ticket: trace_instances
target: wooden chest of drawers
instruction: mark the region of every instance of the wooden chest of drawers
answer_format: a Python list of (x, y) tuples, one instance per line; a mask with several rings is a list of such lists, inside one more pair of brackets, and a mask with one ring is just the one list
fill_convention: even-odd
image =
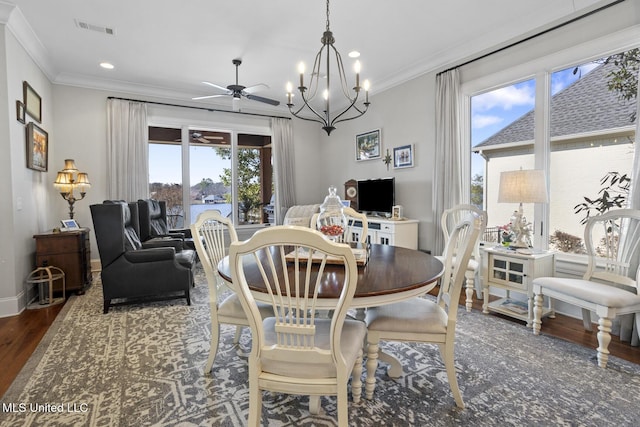
[(76, 230), (54, 233), (50, 231), (32, 236), (36, 241), (36, 267), (53, 266), (60, 268), (64, 271), (66, 280), (66, 289), (67, 293), (72, 292), (82, 294), (92, 281), (90, 254), (89, 228), (81, 228)]

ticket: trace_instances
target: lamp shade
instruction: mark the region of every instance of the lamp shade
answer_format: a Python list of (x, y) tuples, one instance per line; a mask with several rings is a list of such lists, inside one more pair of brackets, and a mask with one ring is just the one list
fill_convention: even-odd
[(77, 178), (75, 184), (81, 192), (84, 192), (91, 187), (91, 185), (89, 181), (88, 174), (86, 173), (80, 172), (82, 173), (78, 173)]
[(66, 172), (61, 171), (57, 173), (56, 178), (54, 182), (54, 187), (59, 191), (63, 193), (70, 193), (73, 187), (71, 180), (71, 174)]
[(540, 170), (518, 170), (516, 171), (506, 171), (501, 173), (498, 198), (498, 203), (548, 203), (548, 195), (546, 181), (544, 171)]
[(78, 172), (78, 170), (73, 159), (65, 159), (65, 165), (62, 171), (62, 172), (66, 172), (71, 173)]

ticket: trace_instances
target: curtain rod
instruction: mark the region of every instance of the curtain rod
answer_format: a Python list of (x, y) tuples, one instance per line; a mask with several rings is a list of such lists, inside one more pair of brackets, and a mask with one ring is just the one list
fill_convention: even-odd
[(464, 66), (487, 57), (523, 43), (558, 29), (592, 15), (600, 12), (625, 1), (626, 0), (617, 0), (615, 1), (583, 14), (549, 28), (540, 32), (527, 37), (500, 48), (464, 62), (458, 65), (437, 73), (439, 75)]
[(217, 109), (213, 108), (192, 106), (167, 103), (151, 101), (147, 101), (134, 99), (110, 96), (106, 99), (114, 99), (135, 102), (158, 105), (174, 107), (195, 109), (208, 111), (211, 112), (219, 112), (237, 114), (256, 116), (262, 117), (287, 119), (291, 120), (291, 117), (277, 116), (257, 113), (253, 113), (237, 111), (233, 111)]

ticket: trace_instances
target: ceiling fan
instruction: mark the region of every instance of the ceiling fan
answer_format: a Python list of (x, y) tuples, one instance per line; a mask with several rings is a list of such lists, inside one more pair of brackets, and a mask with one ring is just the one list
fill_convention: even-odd
[(275, 106), (279, 106), (280, 102), (276, 100), (255, 95), (252, 93), (264, 89), (270, 89), (266, 84), (259, 84), (248, 87), (238, 84), (238, 68), (242, 62), (240, 59), (233, 59), (232, 62), (236, 68), (236, 84), (228, 85), (226, 88), (210, 82), (205, 81), (202, 83), (224, 91), (226, 93), (220, 94), (196, 97), (192, 98), (194, 100), (199, 100), (225, 96), (232, 96), (234, 100), (238, 100), (242, 97), (252, 100), (269, 104)]
[[(213, 143), (213, 141), (218, 140), (222, 141), (225, 139), (223, 136), (215, 135), (203, 135), (203, 133), (196, 131), (192, 131), (194, 132), (190, 132), (190, 136), (191, 142), (198, 142), (208, 144)], [(178, 138), (173, 141), (180, 142), (182, 138)]]

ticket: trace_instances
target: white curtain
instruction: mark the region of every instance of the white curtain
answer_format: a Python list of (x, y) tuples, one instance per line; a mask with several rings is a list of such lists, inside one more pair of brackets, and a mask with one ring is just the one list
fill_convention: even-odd
[(287, 209), (295, 204), (294, 169), (294, 147), (293, 132), (291, 120), (282, 118), (273, 118), (271, 121), (273, 132), (273, 143), (274, 163), (276, 187), (276, 203), (275, 208), (277, 224), (282, 224), (284, 213)]
[(149, 194), (148, 173), (148, 140), (147, 109), (145, 103), (116, 99), (108, 99), (107, 104), (107, 194), (109, 199), (118, 199), (130, 201), (147, 198)]
[(436, 80), (436, 117), (435, 128), (436, 132), (435, 159), (433, 183), (433, 218), (435, 225), (434, 245), (433, 249), (435, 254), (440, 254), (444, 249), (444, 237), (440, 227), (440, 219), (444, 210), (461, 203), (467, 203), (470, 198), (470, 148), (466, 142), (461, 140), (460, 121), (460, 93), (459, 72), (456, 68), (437, 75)]

